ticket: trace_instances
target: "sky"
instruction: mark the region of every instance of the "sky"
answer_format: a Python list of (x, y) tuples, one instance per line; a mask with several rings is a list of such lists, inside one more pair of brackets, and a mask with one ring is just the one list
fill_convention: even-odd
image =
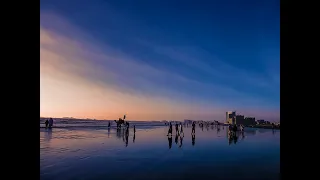
[(117, 0), (111, 1), (103, 0), (40, 0), (40, 117), (65, 117), (107, 119), (117, 119), (127, 113), (127, 120), (214, 120), (225, 121), (225, 112), (235, 110), (239, 114), (272, 121), (280, 121), (280, 17), (279, 0), (218, 0), (212, 1), (170, 0)]

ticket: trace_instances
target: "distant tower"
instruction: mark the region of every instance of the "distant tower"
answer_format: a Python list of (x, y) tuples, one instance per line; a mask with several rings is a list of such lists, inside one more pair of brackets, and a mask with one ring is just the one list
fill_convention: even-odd
[(234, 124), (235, 122), (236, 111), (227, 111), (226, 114), (226, 123), (230, 124)]

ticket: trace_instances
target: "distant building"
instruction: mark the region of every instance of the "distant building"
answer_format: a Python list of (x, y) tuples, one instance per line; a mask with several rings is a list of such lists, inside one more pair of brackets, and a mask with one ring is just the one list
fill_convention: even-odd
[(244, 124), (242, 125), (256, 125), (255, 117), (246, 117), (244, 120)]
[(266, 124), (266, 121), (262, 119), (258, 120), (257, 119), (257, 124), (261, 125)]
[(234, 124), (247, 126), (251, 125), (255, 125), (256, 124), (255, 119), (254, 117), (246, 117), (245, 119), (244, 115), (236, 115), (234, 118)]
[(245, 123), (245, 119), (243, 115), (236, 115), (235, 118), (235, 124), (239, 124), (237, 125), (242, 124), (244, 125)]
[(192, 124), (193, 122), (193, 120), (189, 120), (185, 119), (184, 122), (184, 123), (188, 124)]
[(226, 112), (226, 123), (229, 124), (235, 124), (235, 120), (236, 112), (234, 111), (230, 111)]

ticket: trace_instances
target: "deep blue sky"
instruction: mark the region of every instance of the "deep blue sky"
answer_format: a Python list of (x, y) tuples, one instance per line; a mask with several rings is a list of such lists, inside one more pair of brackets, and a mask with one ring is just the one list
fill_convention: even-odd
[[(278, 110), (280, 89), (279, 79), (280, 73), (280, 4), (279, 0), (216, 0), (197, 1), (175, 0), (168, 1), (162, 0), (117, 0), (113, 1), (91, 0), (41, 0), (41, 14), (50, 12), (63, 18), (104, 45), (122, 52), (134, 62), (140, 64), (148, 65), (157, 69), (162, 72), (173, 73), (193, 82), (202, 83), (197, 87), (190, 84), (180, 84), (168, 77), (154, 80), (146, 74), (145, 78), (157, 85), (183, 94), (181, 98), (191, 97), (222, 104), (236, 109), (242, 106), (251, 106)], [(51, 23), (50, 19), (41, 17), (40, 26), (60, 32), (67, 36), (73, 37), (73, 33)], [(139, 85), (130, 83), (126, 85), (143, 92), (149, 89)]]

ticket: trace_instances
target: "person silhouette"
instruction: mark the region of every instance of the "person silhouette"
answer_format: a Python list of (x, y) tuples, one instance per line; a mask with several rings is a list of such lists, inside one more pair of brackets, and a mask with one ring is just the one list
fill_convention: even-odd
[(196, 145), (195, 144), (195, 134), (193, 134), (192, 137), (192, 146)]
[(180, 134), (184, 135), (183, 131), (183, 127), (181, 122), (180, 124)]
[(172, 136), (168, 136), (169, 149), (171, 149), (172, 145)]
[(195, 123), (193, 121), (192, 126), (192, 133), (190, 134), (195, 134)]
[(47, 119), (45, 122), (45, 128), (48, 128), (49, 122)]

